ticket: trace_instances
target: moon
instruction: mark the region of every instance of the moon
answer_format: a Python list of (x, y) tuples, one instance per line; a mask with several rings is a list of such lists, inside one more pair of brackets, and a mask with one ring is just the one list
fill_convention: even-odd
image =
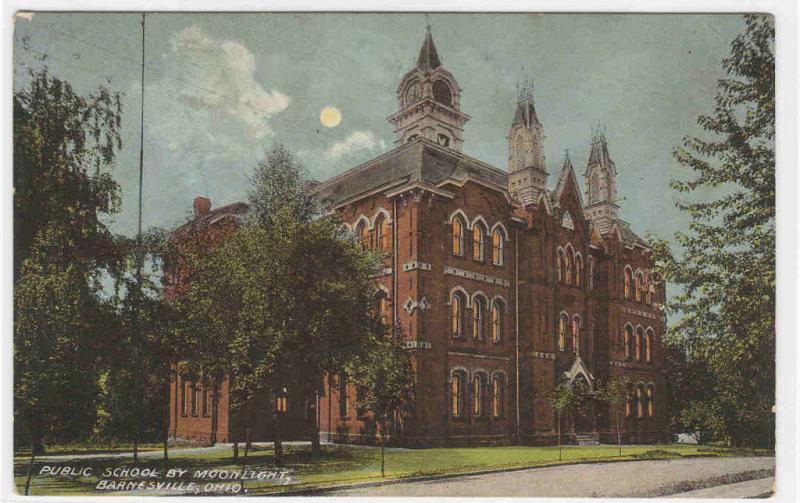
[(331, 106), (326, 106), (321, 109), (320, 115), (320, 121), (322, 125), (326, 127), (331, 128), (337, 127), (340, 123), (342, 118), (341, 112), (335, 107)]

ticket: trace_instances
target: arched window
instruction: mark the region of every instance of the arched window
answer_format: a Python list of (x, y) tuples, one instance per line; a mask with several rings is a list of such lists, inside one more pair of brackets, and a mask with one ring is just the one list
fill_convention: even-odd
[(640, 418), (644, 417), (644, 385), (640, 383), (636, 388), (636, 403), (637, 417)]
[(441, 79), (434, 82), (433, 87), (433, 92), (434, 98), (437, 102), (442, 103), (448, 106), (452, 106), (452, 93), (450, 87), (444, 80)]
[(453, 255), (463, 256), (464, 252), (464, 224), (462, 220), (459, 216), (455, 216), (451, 223), (452, 247)]
[(594, 286), (594, 261), (593, 257), (589, 257), (588, 262), (588, 284), (589, 290), (593, 290)]
[(583, 286), (582, 285), (583, 267), (583, 261), (581, 256), (577, 254), (575, 261), (575, 285), (579, 287)]
[(492, 264), (499, 266), (503, 265), (504, 261), (504, 245), (505, 237), (502, 230), (497, 227), (492, 233)]
[(567, 326), (569, 322), (567, 315), (562, 313), (559, 319), (558, 336), (558, 343), (560, 352), (566, 351), (566, 338)]
[(564, 282), (564, 275), (563, 271), (564, 265), (564, 254), (563, 250), (559, 248), (557, 254), (556, 266), (557, 278), (558, 282)]
[(630, 360), (632, 352), (631, 349), (633, 337), (633, 329), (630, 325), (626, 325), (624, 332), (624, 352), (626, 360)]
[(466, 304), (466, 298), (463, 293), (457, 291), (452, 294), (451, 303), (451, 333), (453, 337), (459, 338), (464, 336), (464, 320)]
[(484, 392), (486, 385), (486, 378), (484, 374), (478, 371), (473, 378), (472, 409), (474, 417), (481, 417), (484, 413)]
[(633, 273), (632, 269), (627, 265), (624, 271), (624, 298), (629, 300), (632, 296), (633, 278)]
[(574, 253), (572, 249), (568, 247), (566, 251), (565, 276), (565, 283), (569, 285), (569, 284), (573, 284), (573, 278), (575, 258)]
[(492, 304), (492, 335), (491, 333), (492, 342), (497, 343), (501, 342), (503, 334), (504, 326), (503, 319), (504, 321), (504, 309), (501, 301), (495, 299)]
[(649, 328), (646, 333), (645, 340), (645, 359), (647, 363), (652, 363), (653, 359), (654, 332)]
[(642, 294), (644, 286), (644, 278), (643, 274), (640, 270), (636, 275), (635, 280), (635, 299), (638, 303), (642, 301)]
[(473, 315), (472, 324), (472, 331), (473, 339), (478, 340), (484, 340), (484, 317), (485, 303), (483, 298), (477, 296), (473, 299), (472, 308)]
[(377, 242), (378, 250), (385, 252), (391, 251), (392, 243), (392, 239), (391, 224), (388, 219), (384, 215), (380, 215), (377, 220), (375, 226), (377, 230)]
[(503, 414), (503, 384), (502, 377), (496, 373), (492, 378), (492, 416), (495, 418), (500, 418)]
[(379, 288), (375, 295), (377, 302), (377, 313), (380, 321), (383, 326), (388, 326), (388, 316), (389, 312), (388, 303), (388, 294)]
[(359, 244), (362, 250), (368, 250), (371, 248), (370, 243), (370, 232), (365, 222), (361, 220), (358, 224), (356, 228), (356, 236), (357, 234)]
[(650, 384), (647, 387), (647, 412), (649, 417), (654, 417), (654, 385)]
[(451, 398), (451, 404), (450, 408), (452, 417), (461, 417), (463, 414), (463, 391), (466, 377), (462, 371), (454, 371), (451, 376), (451, 388), (450, 392)]
[(484, 241), (485, 231), (483, 226), (480, 222), (476, 222), (473, 227), (472, 236), (473, 247), (472, 245), (472, 256), (473, 260), (478, 261), (484, 261)]
[(572, 325), (571, 329), (572, 335), (572, 349), (576, 354), (580, 354), (580, 345), (581, 341), (580, 338), (581, 320), (579, 316), (575, 315), (572, 319)]
[(641, 327), (637, 327), (636, 331), (635, 344), (635, 361), (642, 361), (643, 337), (643, 332)]
[(632, 394), (631, 385), (628, 385), (626, 396), (625, 407), (625, 416), (627, 417), (631, 417), (633, 408), (632, 405)]

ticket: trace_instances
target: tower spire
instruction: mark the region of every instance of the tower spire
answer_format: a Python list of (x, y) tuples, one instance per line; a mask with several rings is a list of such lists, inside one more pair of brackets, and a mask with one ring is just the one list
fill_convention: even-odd
[(426, 19), (426, 34), (419, 55), (417, 63), (417, 67), (424, 70), (433, 70), (442, 65), (434, 43), (431, 30), (431, 26), (428, 19)]

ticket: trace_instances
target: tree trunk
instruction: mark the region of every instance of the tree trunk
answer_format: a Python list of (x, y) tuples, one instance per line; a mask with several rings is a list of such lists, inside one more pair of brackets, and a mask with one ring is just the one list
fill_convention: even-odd
[(618, 441), (619, 457), (622, 457), (621, 440), (621, 431), (619, 418), (619, 414), (617, 412), (616, 417), (616, 425)]
[(213, 447), (216, 443), (217, 439), (218, 427), (218, 411), (219, 407), (218, 390), (218, 385), (216, 380), (213, 385), (212, 392), (212, 407), (211, 430), (211, 436), (210, 441)]
[(169, 432), (170, 400), (170, 392), (171, 386), (169, 368), (166, 375), (164, 390), (164, 408), (162, 421), (163, 423), (163, 458), (166, 464), (169, 459), (168, 445), (169, 441)]
[(133, 445), (133, 459), (134, 463), (138, 462), (138, 432), (134, 432)]
[(317, 421), (318, 411), (318, 392), (315, 392), (310, 408), (309, 418), (312, 424), (311, 429), (311, 456), (314, 458), (320, 457), (321, 453), (320, 438), (319, 425)]
[(239, 449), (238, 434), (237, 436), (234, 429), (233, 450), (233, 463), (236, 464), (238, 463), (239, 455)]
[[(245, 426), (245, 442), (244, 459), (247, 460), (249, 452), (251, 448), (250, 429), (249, 424)], [(248, 424), (249, 422), (249, 417), (248, 419)]]
[(384, 478), (385, 476), (385, 444), (384, 437), (385, 423), (383, 420), (380, 424), (380, 438), (381, 460), (381, 465), (380, 469), (381, 473), (381, 477)]
[(282, 467), (284, 463), (283, 449), (281, 435), (281, 416), (277, 408), (277, 400), (274, 400), (273, 407), (274, 435), (274, 457), (276, 466)]
[(25, 487), (24, 495), (29, 495), (30, 484), (32, 476), (33, 468), (36, 452), (33, 446), (35, 442), (35, 435), (32, 430), (31, 441), (31, 453), (28, 470)]

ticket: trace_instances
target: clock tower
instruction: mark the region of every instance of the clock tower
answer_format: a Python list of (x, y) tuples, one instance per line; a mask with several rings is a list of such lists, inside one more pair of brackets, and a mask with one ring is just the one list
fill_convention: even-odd
[(442, 66), (428, 25), (426, 35), (415, 67), (404, 75), (396, 90), (398, 108), (397, 112), (388, 117), (388, 121), (394, 126), (395, 144), (402, 144), (421, 138), (425, 138), (445, 147), (460, 151), (463, 143), (463, 126), (470, 117), (460, 111), (460, 89), (453, 75)]

